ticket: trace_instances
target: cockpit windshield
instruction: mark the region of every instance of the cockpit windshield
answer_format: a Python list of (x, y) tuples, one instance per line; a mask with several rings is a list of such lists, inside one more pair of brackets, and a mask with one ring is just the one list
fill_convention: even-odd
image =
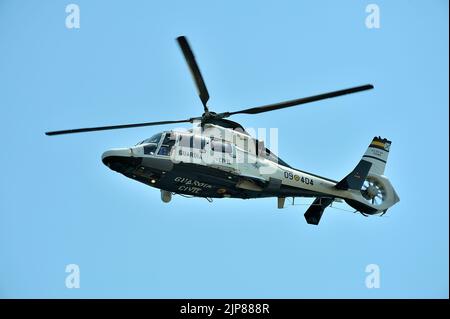
[(135, 145), (138, 145), (151, 143), (158, 144), (162, 136), (162, 133), (158, 133), (149, 138), (142, 141)]

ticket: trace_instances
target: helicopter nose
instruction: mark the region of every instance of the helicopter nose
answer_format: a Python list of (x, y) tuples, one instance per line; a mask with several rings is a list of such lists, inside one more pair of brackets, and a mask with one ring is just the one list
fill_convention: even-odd
[(102, 155), (102, 162), (107, 166), (113, 170), (123, 173), (129, 170), (133, 169), (137, 166), (141, 164), (142, 158), (137, 157), (133, 157), (132, 149), (128, 148), (120, 148), (118, 149), (114, 149), (106, 151)]
[(129, 157), (133, 155), (130, 148), (115, 148), (117, 149), (112, 149), (104, 152), (102, 155), (102, 161), (105, 162), (105, 161), (114, 157)]

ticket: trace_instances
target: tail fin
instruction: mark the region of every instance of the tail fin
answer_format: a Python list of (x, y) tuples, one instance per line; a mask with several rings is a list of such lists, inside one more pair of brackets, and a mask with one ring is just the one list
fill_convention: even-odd
[(361, 160), (358, 164), (354, 169), (354, 170), (338, 183), (336, 184), (336, 188), (344, 190), (349, 189), (360, 190), (366, 178), (370, 171), (372, 166), (373, 166), (371, 162), (365, 160)]
[(385, 213), (387, 209), (392, 206), (400, 200), (388, 178), (384, 175), (385, 167), (390, 149), (391, 141), (380, 137), (374, 137), (371, 143), (356, 168), (340, 182), (336, 184), (336, 188), (343, 189), (359, 190), (360, 194), (359, 198), (355, 197), (351, 199), (348, 198), (344, 200), (352, 207), (365, 214), (370, 214)]
[(363, 157), (364, 160), (372, 163), (369, 173), (377, 175), (384, 175), (385, 166), (387, 161), (391, 143), (392, 142), (384, 138), (383, 140), (381, 137), (374, 137)]
[(350, 174), (349, 174), (336, 185), (336, 188), (345, 190), (348, 189), (360, 190), (368, 175), (376, 175), (380, 176), (384, 174), (385, 167), (387, 160), (391, 141), (378, 137), (374, 137), (367, 150), (358, 164)]

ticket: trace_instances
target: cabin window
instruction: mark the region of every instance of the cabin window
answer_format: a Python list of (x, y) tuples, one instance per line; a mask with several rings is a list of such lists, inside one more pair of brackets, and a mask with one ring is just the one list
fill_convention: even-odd
[(223, 142), (215, 140), (212, 140), (211, 143), (211, 150), (217, 152), (227, 153), (231, 154), (232, 152), (232, 148), (231, 144), (227, 142)]
[(195, 135), (192, 139), (191, 137), (191, 144), (190, 144), (192, 148), (197, 149), (204, 149), (205, 145), (205, 138), (196, 136)]
[(182, 135), (180, 139), (179, 145), (182, 147), (187, 147), (193, 149), (204, 149), (205, 145), (205, 138), (203, 137), (184, 135)]

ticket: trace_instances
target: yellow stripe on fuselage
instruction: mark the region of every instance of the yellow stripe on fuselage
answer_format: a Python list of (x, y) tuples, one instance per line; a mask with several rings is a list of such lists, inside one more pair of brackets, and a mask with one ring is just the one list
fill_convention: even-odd
[(382, 147), (384, 148), (385, 144), (384, 142), (376, 141), (372, 141), (371, 146), (375, 146)]

